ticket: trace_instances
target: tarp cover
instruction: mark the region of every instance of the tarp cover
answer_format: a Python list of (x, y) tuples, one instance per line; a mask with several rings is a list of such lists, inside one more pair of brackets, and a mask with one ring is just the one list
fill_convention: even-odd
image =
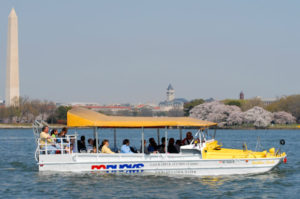
[(67, 125), (70, 127), (91, 127), (114, 128), (139, 128), (144, 127), (144, 128), (167, 127), (207, 127), (217, 125), (217, 124), (212, 122), (186, 117), (131, 117), (111, 116), (107, 116), (103, 114), (87, 109), (79, 107), (77, 107), (68, 111), (67, 116)]

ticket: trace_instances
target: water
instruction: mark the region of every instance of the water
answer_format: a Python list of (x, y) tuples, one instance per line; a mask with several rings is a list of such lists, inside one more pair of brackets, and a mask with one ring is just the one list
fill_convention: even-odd
[[(267, 149), (273, 146), (279, 148), (279, 139), (285, 139), (286, 145), (281, 149), (288, 153), (288, 163), (280, 165), (280, 167), (268, 173), (256, 175), (244, 175), (194, 178), (186, 177), (139, 176), (83, 173), (39, 173), (34, 157), (35, 146), (32, 129), (0, 129), (0, 149), (1, 153), (0, 166), (0, 198), (53, 198), (55, 197), (66, 198), (74, 197), (79, 198), (197, 198), (195, 197), (211, 198), (298, 198), (300, 193), (300, 161), (299, 157), (300, 137), (300, 130), (219, 130), (217, 133), (217, 139), (222, 142), (225, 147), (230, 147), (241, 148), (245, 140), (249, 149), (255, 149), (257, 136), (260, 136), (262, 146)], [(120, 147), (123, 138), (129, 138), (132, 144), (139, 148), (140, 146), (140, 135), (138, 130), (119, 130), (117, 142)], [(108, 138), (113, 146), (112, 130), (101, 130), (100, 135), (101, 139)], [(156, 136), (156, 130), (145, 130), (146, 139)], [(92, 136), (92, 130), (79, 130), (79, 134), (85, 133), (87, 139)], [(169, 133), (168, 137), (178, 138), (178, 132), (174, 130)]]

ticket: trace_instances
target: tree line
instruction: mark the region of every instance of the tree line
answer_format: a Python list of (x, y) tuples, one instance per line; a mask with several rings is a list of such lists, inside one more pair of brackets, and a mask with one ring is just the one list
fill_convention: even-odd
[[(65, 106), (61, 106), (57, 107), (54, 102), (49, 101), (45, 100), (30, 99), (27, 97), (20, 97), (19, 102), (19, 106), (3, 107), (5, 106), (0, 107), (0, 123), (32, 123), (36, 119), (45, 120), (49, 123), (59, 123), (63, 124), (66, 123), (67, 111), (73, 107)], [(283, 97), (272, 103), (268, 105), (264, 105), (261, 99), (256, 98), (244, 100), (228, 99), (222, 101), (225, 105), (236, 106), (240, 108), (244, 112), (249, 110), (255, 107), (261, 107), (266, 110), (273, 113), (283, 111), (292, 114), (296, 118), (297, 122), (300, 122), (300, 95), (290, 95), (292, 96)], [(168, 111), (155, 111), (150, 108), (144, 107), (146, 108), (128, 110), (112, 111), (103, 111), (101, 112), (108, 115), (129, 116), (147, 116), (152, 117), (169, 116), (174, 117), (189, 116), (192, 109), (197, 106), (206, 102), (202, 99), (194, 99), (184, 104), (184, 109), (172, 109)]]
[[(206, 119), (210, 119), (214, 121), (218, 118), (220, 121), (224, 121), (226, 114), (226, 121), (229, 125), (235, 123), (240, 124), (244, 119), (243, 123), (248, 122), (247, 115), (252, 114), (256, 117), (264, 117), (265, 115), (269, 115), (269, 120), (273, 120), (278, 123), (282, 123), (284, 121), (288, 121), (288, 123), (294, 120), (290, 117), (294, 117), (295, 122), (300, 123), (300, 95), (290, 95), (292, 96), (283, 97), (271, 103), (266, 105), (261, 99), (257, 98), (243, 100), (229, 99), (223, 100), (219, 103), (205, 106), (200, 106), (203, 104), (207, 104), (201, 99), (197, 99), (185, 104), (185, 114), (189, 116), (193, 113), (193, 116), (203, 119), (203, 114), (201, 113), (201, 109), (206, 110), (202, 113), (207, 113), (208, 111), (206, 107), (212, 106), (212, 108), (216, 111), (212, 111), (212, 114)], [(270, 112), (274, 115), (272, 117), (266, 112)], [(228, 117), (230, 112), (235, 113)], [(239, 110), (233, 108), (238, 106)], [(195, 107), (199, 107), (197, 112)], [(220, 105), (220, 103), (223, 104), (227, 106)], [(262, 109), (258, 109), (258, 107)]]
[(50, 123), (65, 123), (66, 121), (66, 117), (67, 111), (71, 109), (71, 107), (63, 107), (65, 106), (56, 107), (55, 103), (50, 101), (44, 100), (30, 99), (27, 97), (20, 97), (19, 100), (19, 106), (1, 107), (0, 110), (0, 122), (3, 123), (31, 123), (36, 119), (40, 120), (44, 120)]

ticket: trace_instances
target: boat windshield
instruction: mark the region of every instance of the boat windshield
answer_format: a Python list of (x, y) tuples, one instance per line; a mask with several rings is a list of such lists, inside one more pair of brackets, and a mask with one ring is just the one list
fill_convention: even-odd
[(215, 139), (216, 135), (216, 129), (211, 129), (205, 128), (207, 129), (199, 129), (199, 131), (197, 132), (195, 137), (199, 136), (199, 139), (203, 141)]

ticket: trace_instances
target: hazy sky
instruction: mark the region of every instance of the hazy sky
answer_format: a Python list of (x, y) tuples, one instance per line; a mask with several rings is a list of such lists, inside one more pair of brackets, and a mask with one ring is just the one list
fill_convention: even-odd
[(300, 74), (300, 1), (187, 1), (144, 1), (140, 0), (134, 1), (109, 1), (91, 0), (87, 1), (61, 0), (42, 1), (22, 0), (9, 1), (0, 0), (0, 97), (4, 100), (5, 88), (7, 21), (11, 8), (15, 7), (19, 20), (20, 89), (21, 95), (33, 98), (53, 100), (57, 102), (78, 102), (121, 103), (157, 102), (165, 99), (165, 91), (170, 82), (176, 90), (176, 97), (184, 97), (188, 99), (213, 97), (217, 99), (230, 98), (237, 98), (240, 91), (243, 90), (246, 98), (260, 96), (267, 98), (284, 95), (299, 94)]

